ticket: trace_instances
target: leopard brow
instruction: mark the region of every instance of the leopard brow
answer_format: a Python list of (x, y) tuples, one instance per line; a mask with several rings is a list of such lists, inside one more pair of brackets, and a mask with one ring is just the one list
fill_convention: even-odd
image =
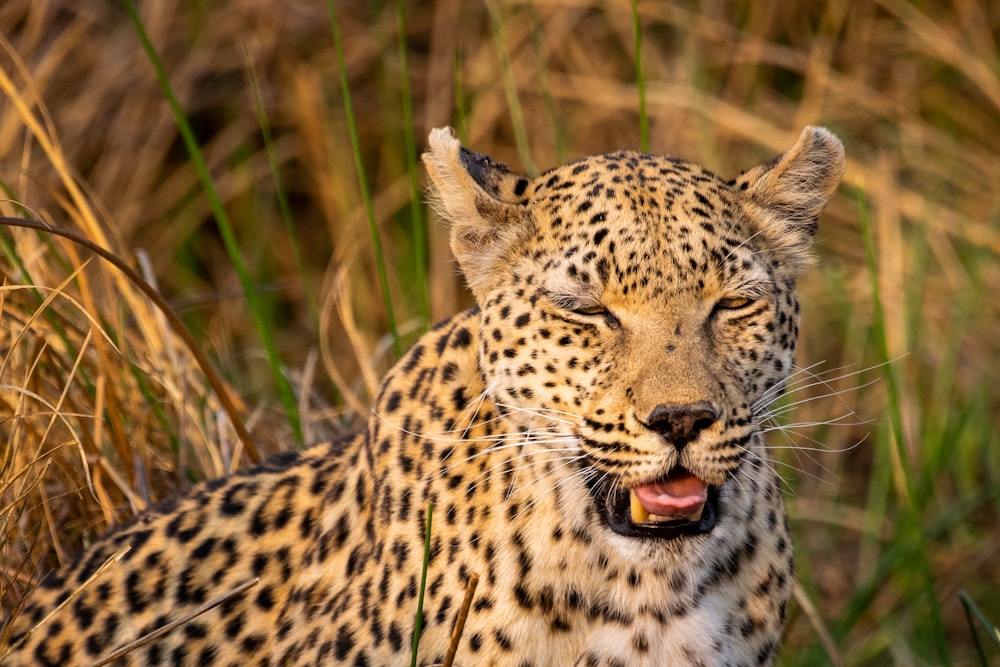
[(723, 284), (723, 288), (725, 293), (730, 296), (739, 296), (754, 299), (761, 297), (769, 293), (773, 288), (773, 282), (770, 277), (762, 270), (748, 276), (742, 276), (737, 280), (728, 281)]
[(757, 299), (770, 292), (773, 288), (771, 279), (753, 276), (748, 279), (745, 278), (735, 282), (728, 283), (724, 286), (726, 294), (732, 296), (740, 296), (749, 299)]
[(541, 289), (544, 296), (557, 306), (561, 308), (572, 309), (589, 306), (601, 305), (600, 296), (594, 293), (593, 286), (581, 284), (560, 284), (558, 285), (547, 285)]

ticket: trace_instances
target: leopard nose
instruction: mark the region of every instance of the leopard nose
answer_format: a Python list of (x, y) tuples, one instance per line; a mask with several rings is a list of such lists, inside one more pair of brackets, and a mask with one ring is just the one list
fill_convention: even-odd
[(672, 444), (679, 449), (698, 437), (701, 431), (713, 425), (718, 418), (718, 409), (707, 401), (698, 401), (693, 403), (685, 404), (663, 403), (654, 407), (644, 421), (645, 426), (659, 433)]

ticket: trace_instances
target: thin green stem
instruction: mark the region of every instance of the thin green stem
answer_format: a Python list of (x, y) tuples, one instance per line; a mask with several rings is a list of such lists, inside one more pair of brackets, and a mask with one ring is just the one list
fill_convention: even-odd
[[(891, 539), (886, 541), (884, 553), (865, 565), (867, 574), (864, 581), (857, 586), (852, 597), (836, 622), (834, 634), (841, 639), (854, 627), (873, 603), (878, 595), (891, 586), (891, 577), (899, 568), (901, 563), (909, 563), (922, 556), (924, 547), (906, 539)], [(925, 528), (926, 535), (932, 540), (945, 540), (953, 530), (967, 520), (985, 504), (1000, 499), (1000, 487), (993, 486), (978, 490), (975, 494), (950, 505), (937, 516), (927, 522)]]
[(548, 118), (554, 140), (556, 153), (556, 159), (558, 163), (564, 162), (566, 154), (566, 141), (564, 128), (560, 118), (556, 103), (553, 97), (544, 61), (543, 43), (544, 44), (542, 22), (534, 3), (529, 3), (528, 8), (532, 23), (532, 43), (536, 64), (536, 76), (538, 83), (538, 87)]
[(175, 95), (161, 60), (144, 27), (133, 0), (124, 0), (126, 10), (134, 25), (141, 43), (149, 58), (178, 128), (211, 209), (230, 261), (239, 280), (260, 339), (265, 349), (267, 360), (282, 404), (296, 441), (302, 443), (303, 437), (296, 399), (290, 381), (282, 371), (282, 365), (270, 327), (264, 316), (264, 312), (227, 214), (222, 204), (196, 138), (187, 117)]
[(328, 13), (337, 57), (341, 90), (357, 176), (371, 236), (384, 307), (396, 358), (401, 356), (402, 350), (394, 313), (380, 234), (375, 217), (373, 204), (364, 167), (353, 108), (339, 23), (334, 6), (334, 0), (327, 0)]
[(293, 257), (314, 327), (318, 328), (318, 310), (316, 297), (307, 273), (296, 228), (281, 176), (280, 166), (264, 104), (254, 63), (249, 49), (244, 46), (245, 59), (249, 81), (253, 93), (259, 125), (275, 188), (275, 194), (281, 216), (290, 240)]
[(420, 315), (423, 331), (429, 328), (431, 318), (428, 281), (427, 256), (427, 231), (424, 210), (421, 204), (420, 189), (417, 169), (416, 144), (412, 108), (412, 97), (410, 88), (409, 77), (407, 32), (405, 16), (405, 0), (397, 0), (396, 6), (397, 12), (398, 42), (401, 71), (400, 81), (406, 162), (409, 177), (411, 218), (413, 231), (413, 247)]
[(498, 51), (504, 88), (519, 155), (523, 168), (529, 176), (536, 176), (538, 171), (531, 157), (527, 129), (519, 99), (516, 80), (509, 53), (507, 49), (503, 17), (494, 0), (487, 0), (486, 5), (490, 14), (494, 36), (494, 42)]
[(986, 634), (995, 646), (1000, 647), (1000, 628), (990, 622), (972, 598), (965, 590), (961, 589), (958, 593), (974, 642), (979, 657), (984, 667), (989, 664), (983, 645), (980, 641), (976, 626), (976, 618), (986, 631)]
[(260, 460), (260, 455), (240, 416), (239, 411), (231, 397), (227, 385), (216, 371), (205, 353), (176, 313), (154, 287), (147, 282), (139, 273), (110, 251), (76, 232), (37, 221), (4, 216), (0, 216), (0, 225), (28, 228), (67, 239), (89, 250), (114, 266), (157, 307), (167, 320), (175, 334), (179, 337), (190, 352), (215, 393), (249, 456), (255, 462)]
[(461, 49), (456, 48), (454, 60), (453, 75), (454, 98), (455, 112), (455, 125), (456, 132), (461, 142), (465, 144), (468, 137), (468, 110), (463, 79), (463, 70), (462, 66), (463, 62)]
[(901, 398), (895, 370), (889, 354), (885, 312), (881, 301), (874, 238), (869, 210), (863, 194), (858, 192), (858, 209), (873, 302), (873, 326), (881, 357), (883, 371), (887, 387), (892, 438), (895, 444), (906, 494), (903, 529), (916, 546), (915, 564), (923, 581), (930, 608), (933, 641), (936, 646), (942, 665), (951, 665), (931, 567), (927, 557), (927, 549), (918, 511), (915, 485), (905, 463), (910, 459), (905, 444), (906, 440), (902, 417)]
[(643, 67), (642, 52), (642, 31), (638, 8), (638, 0), (631, 0), (631, 6), (633, 21), (634, 43), (634, 56), (636, 72), (636, 77), (639, 99), (640, 143), (641, 152), (649, 152), (649, 126), (646, 102), (646, 84)]
[(412, 647), (411, 652), (411, 667), (416, 667), (417, 663), (418, 647), (422, 629), (423, 609), (427, 575), (429, 565), (432, 525), (433, 503), (428, 503), (425, 527), (425, 538), (423, 558), (418, 598), (418, 606), (416, 614)]

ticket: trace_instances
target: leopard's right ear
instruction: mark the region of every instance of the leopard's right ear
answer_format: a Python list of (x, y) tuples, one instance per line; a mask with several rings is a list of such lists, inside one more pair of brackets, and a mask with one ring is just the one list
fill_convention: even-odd
[(431, 130), (429, 138), (429, 150), (421, 156), (431, 179), (430, 203), (451, 225), (450, 241), (452, 251), (458, 261), (475, 296), (481, 302), (490, 289), (494, 272), (504, 261), (510, 248), (531, 230), (531, 219), (527, 209), (519, 199), (528, 184), (528, 179), (512, 173), (504, 164), (493, 161), (490, 157), (472, 152), (461, 146), (450, 127)]
[(801, 268), (811, 261), (810, 247), (816, 231), (819, 214), (836, 192), (845, 170), (845, 156), (843, 144), (836, 136), (824, 128), (806, 126), (793, 147), (784, 153), (749, 170), (734, 181), (734, 186), (744, 201), (744, 208), (768, 245), (793, 269)]

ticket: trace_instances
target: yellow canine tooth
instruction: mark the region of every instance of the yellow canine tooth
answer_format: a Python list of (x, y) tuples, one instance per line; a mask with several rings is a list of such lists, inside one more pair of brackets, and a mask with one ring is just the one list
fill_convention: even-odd
[(630, 491), (630, 509), (631, 519), (633, 523), (638, 524), (645, 523), (649, 518), (650, 514), (642, 505), (634, 491)]

